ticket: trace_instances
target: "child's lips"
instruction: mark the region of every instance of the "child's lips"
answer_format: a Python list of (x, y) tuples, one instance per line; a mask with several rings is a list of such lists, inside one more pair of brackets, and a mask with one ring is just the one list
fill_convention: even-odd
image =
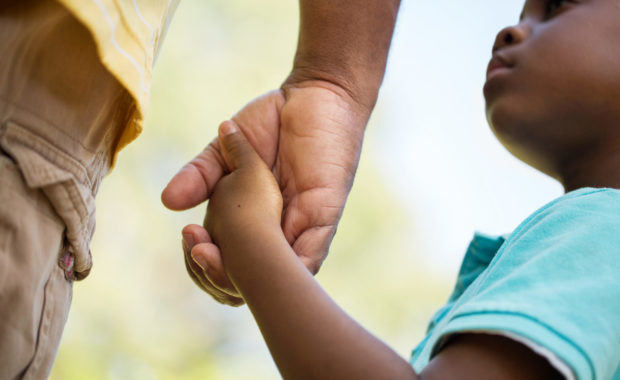
[(507, 59), (502, 56), (498, 54), (495, 54), (490, 61), (488, 65), (487, 72), (487, 80), (489, 79), (490, 75), (494, 72), (498, 70), (511, 68), (512, 66), (508, 61)]
[(487, 102), (497, 94), (497, 89), (502, 88), (501, 84), (498, 88), (498, 84), (503, 81), (496, 82), (498, 81), (494, 79), (501, 79), (504, 75), (501, 74), (509, 74), (512, 69), (514, 64), (505, 57), (497, 53), (495, 53), (489, 63), (487, 70), (486, 81), (483, 87), (483, 92), (487, 101)]

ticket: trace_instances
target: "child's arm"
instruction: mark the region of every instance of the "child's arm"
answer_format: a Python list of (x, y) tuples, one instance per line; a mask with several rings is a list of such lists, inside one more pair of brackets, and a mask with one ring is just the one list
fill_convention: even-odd
[[(226, 272), (254, 315), (272, 355), (283, 377), (289, 379), (418, 379), (409, 363), (360, 326), (338, 307), (320, 287), (292, 250), (281, 232), (280, 223), (282, 199), (274, 177), (232, 122), (225, 122), (220, 129), (220, 142), (225, 159), (232, 172), (218, 183), (211, 198), (205, 223), (214, 244), (203, 243), (194, 247), (192, 254), (199, 262), (201, 255), (221, 253)], [(425, 379), (477, 378), (528, 379), (533, 374), (545, 374), (538, 367), (531, 368), (536, 361), (527, 356), (529, 350), (518, 351), (522, 346), (500, 337), (485, 338), (480, 342), (480, 336), (469, 337), (464, 335), (439, 354), (423, 373)], [(525, 372), (529, 368), (535, 372)]]

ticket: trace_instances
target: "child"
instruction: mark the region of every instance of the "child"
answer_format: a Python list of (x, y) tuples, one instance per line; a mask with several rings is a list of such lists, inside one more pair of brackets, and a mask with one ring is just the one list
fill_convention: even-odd
[(205, 224), (213, 242), (196, 245), (191, 253), (197, 263), (204, 255), (221, 254), (227, 274), (252, 312), (283, 377), (293, 379), (607, 379), (620, 380), (620, 190), (620, 109), (620, 3), (616, 0), (527, 0), (519, 24), (502, 30), (496, 39), (484, 89), (488, 120), (494, 132), (507, 149), (528, 164), (561, 181), (568, 193), (535, 212), (505, 239), (476, 235), (467, 252), (454, 291), (447, 304), (434, 315), (426, 337), (414, 350), (410, 364), (348, 317), (324, 292), (295, 255), (281, 231), (282, 196), (273, 176), (232, 121), (220, 126), (219, 145), (231, 173), (218, 183), (210, 200)]

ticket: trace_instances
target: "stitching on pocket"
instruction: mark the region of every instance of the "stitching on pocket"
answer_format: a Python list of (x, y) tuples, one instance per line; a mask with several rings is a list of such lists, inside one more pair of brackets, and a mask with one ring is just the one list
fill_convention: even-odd
[(49, 200), (56, 212), (61, 218), (67, 228), (66, 235), (72, 246), (72, 251), (75, 261), (73, 278), (78, 280), (86, 277), (92, 265), (92, 261), (89, 250), (89, 245), (94, 227), (94, 218), (95, 202), (90, 189), (91, 183), (85, 168), (76, 160), (40, 137), (23, 128), (18, 124), (10, 121), (5, 124), (5, 131), (0, 137), (0, 145), (12, 156), (30, 188), (40, 188)]
[(20, 166), (27, 167), (28, 172), (32, 173), (31, 177), (35, 176), (38, 178), (29, 178), (29, 185), (38, 187), (60, 181), (57, 173), (52, 174), (52, 167), (58, 171), (65, 171), (69, 173), (79, 182), (91, 188), (92, 184), (87, 172), (83, 165), (66, 153), (36, 134), (30, 131), (9, 119), (5, 124), (1, 134), (0, 144), (2, 145), (3, 150), (12, 155), (16, 159), (20, 161), (20, 157), (25, 150), (34, 153), (40, 157), (39, 163), (44, 162), (48, 163), (43, 170), (39, 165), (29, 165), (28, 160), (24, 160), (25, 162), (19, 162)]

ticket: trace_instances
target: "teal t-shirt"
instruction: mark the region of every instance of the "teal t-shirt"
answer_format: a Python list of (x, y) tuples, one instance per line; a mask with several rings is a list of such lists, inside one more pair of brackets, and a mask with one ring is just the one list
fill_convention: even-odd
[(467, 250), (454, 291), (447, 303), (433, 317), (426, 337), (412, 353), (411, 363), (419, 374), (441, 347), (446, 337), (462, 332), (493, 332), (504, 333), (523, 338), (549, 351), (570, 368), (578, 380), (620, 379), (620, 190), (584, 188), (569, 193), (544, 206), (529, 217), (509, 236), (493, 238), (477, 234)]

